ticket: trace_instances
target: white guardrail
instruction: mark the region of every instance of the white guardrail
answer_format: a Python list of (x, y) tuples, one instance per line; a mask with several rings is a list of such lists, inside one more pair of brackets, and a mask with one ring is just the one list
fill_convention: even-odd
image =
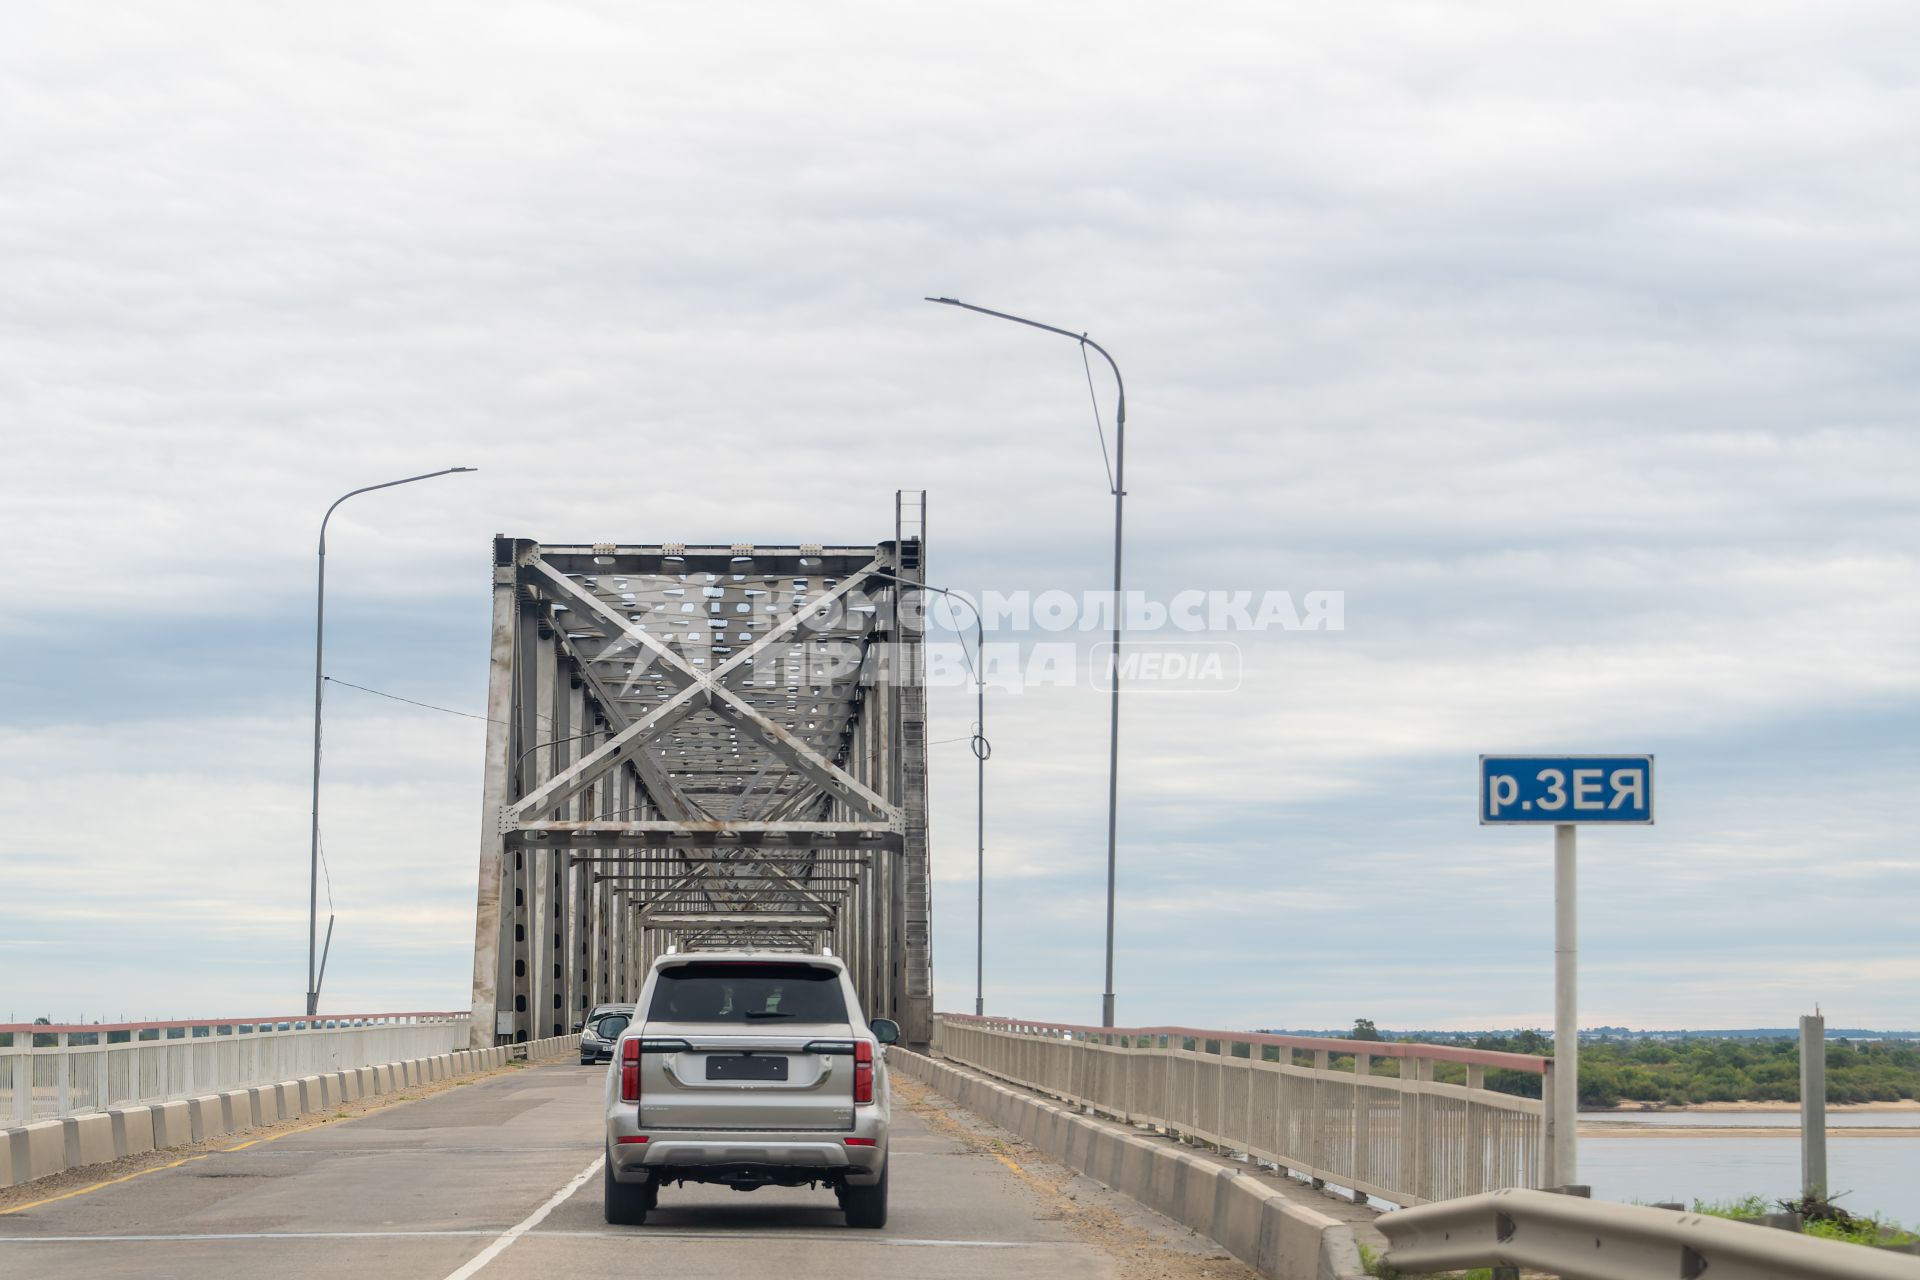
[(448, 1053), (468, 1046), (470, 1014), (460, 1011), (246, 1018), (80, 1025), (0, 1024), (0, 1126), (21, 1125), (127, 1105), (163, 1102), (338, 1071)]
[[(1399, 1205), (1414, 1205), (1506, 1187), (1543, 1185), (1546, 1180), (1546, 1126), (1542, 1101), (1485, 1089), (1487, 1069), (1544, 1074), (1546, 1058), (1448, 1046), (1284, 1036), (1177, 1027), (1109, 1028), (944, 1014), (938, 1016), (936, 1048), (947, 1059), (1128, 1122), (1143, 1122)], [(1462, 1078), (1456, 1083), (1433, 1078), (1442, 1063)], [(1380, 1060), (1398, 1062), (1397, 1075), (1380, 1074)]]
[(1390, 1242), (1386, 1261), (1395, 1270), (1420, 1273), (1482, 1267), (1523, 1268), (1573, 1280), (1891, 1280), (1920, 1280), (1920, 1258), (1692, 1213), (1603, 1202), (1539, 1191), (1507, 1190), (1387, 1213), (1375, 1222)]

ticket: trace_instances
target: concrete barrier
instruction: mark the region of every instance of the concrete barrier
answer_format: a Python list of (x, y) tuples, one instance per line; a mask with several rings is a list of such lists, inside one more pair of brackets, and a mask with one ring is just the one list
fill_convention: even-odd
[(226, 1121), (221, 1097), (216, 1094), (187, 1100), (186, 1104), (188, 1111), (192, 1141), (199, 1142), (212, 1138), (222, 1136), (230, 1131)]
[(63, 1159), (65, 1168), (111, 1162), (115, 1157), (111, 1117), (102, 1111), (63, 1118), (60, 1122), (63, 1127)]
[(138, 1155), (154, 1150), (154, 1107), (108, 1107), (108, 1124), (113, 1130), (113, 1159), (120, 1159), (125, 1155)]
[(123, 1107), (0, 1130), (0, 1187), (22, 1184), (73, 1168), (193, 1143), (330, 1111), (346, 1102), (506, 1066), (520, 1056), (530, 1060), (577, 1052), (577, 1037), (553, 1037), (514, 1046), (497, 1046), (351, 1069), (186, 1099)]
[(194, 1140), (188, 1102), (175, 1100), (155, 1104), (152, 1109), (155, 1148), (162, 1148), (189, 1144)]
[[(51, 1120), (24, 1125), (25, 1166), (28, 1180), (46, 1176), (64, 1169), (65, 1141), (64, 1125), (58, 1120)], [(21, 1164), (16, 1152), (16, 1168)]]
[(1146, 1136), (1088, 1118), (960, 1068), (895, 1047), (888, 1050), (889, 1066), (921, 1081), (971, 1111), (1016, 1134), (1046, 1154), (1218, 1242), (1225, 1249), (1273, 1280), (1364, 1280), (1365, 1273), (1351, 1227), (1287, 1197), (1273, 1180), (1214, 1161), (1165, 1139)]
[(251, 1092), (245, 1088), (231, 1091), (223, 1091), (219, 1096), (221, 1100), (223, 1120), (227, 1133), (239, 1132), (255, 1127), (256, 1123)]

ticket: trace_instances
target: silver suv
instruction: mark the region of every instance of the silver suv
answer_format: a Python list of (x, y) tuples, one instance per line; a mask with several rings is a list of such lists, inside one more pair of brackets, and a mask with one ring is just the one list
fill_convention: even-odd
[(843, 962), (829, 955), (742, 951), (675, 954), (656, 959), (609, 1068), (605, 1099), (606, 1133), (604, 1212), (608, 1223), (641, 1225), (665, 1182), (718, 1182), (746, 1192), (765, 1186), (827, 1185), (834, 1190), (850, 1227), (879, 1228), (887, 1220), (889, 1091), (883, 1047), (898, 1038), (900, 1028), (889, 1019), (865, 1020)]

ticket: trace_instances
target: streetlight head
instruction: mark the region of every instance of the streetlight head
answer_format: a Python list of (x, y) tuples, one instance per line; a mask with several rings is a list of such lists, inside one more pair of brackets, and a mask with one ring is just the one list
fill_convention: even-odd
[(933, 297), (929, 296), (924, 298), (926, 301), (949, 305), (961, 305), (956, 298), (944, 297)]
[(460, 473), (477, 472), (478, 468), (466, 467), (454, 467), (450, 469), (450, 473)]

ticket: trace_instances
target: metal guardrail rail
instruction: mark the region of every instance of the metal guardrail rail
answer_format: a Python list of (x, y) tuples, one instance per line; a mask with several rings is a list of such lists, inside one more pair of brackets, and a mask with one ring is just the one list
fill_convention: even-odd
[[(1248, 1155), (1312, 1178), (1405, 1206), (1506, 1187), (1542, 1185), (1547, 1175), (1546, 1126), (1542, 1101), (1486, 1090), (1483, 1077), (1489, 1068), (1544, 1074), (1547, 1059), (1459, 1047), (1272, 1035), (1179, 1027), (1112, 1028), (942, 1014), (935, 1047), (949, 1059), (1128, 1122), (1142, 1122)], [(1441, 1062), (1465, 1066), (1465, 1084), (1435, 1081), (1432, 1069)], [(1380, 1059), (1399, 1060), (1398, 1077), (1372, 1074)], [(1350, 1054), (1353, 1070), (1338, 1070), (1332, 1060)]]
[(1915, 1280), (1920, 1277), (1920, 1259), (1861, 1246), (1685, 1212), (1603, 1202), (1539, 1191), (1510, 1189), (1388, 1213), (1375, 1222), (1389, 1240), (1388, 1265), (1405, 1272), (1451, 1271), (1476, 1267), (1517, 1267), (1577, 1280)]
[(25, 1124), (126, 1105), (160, 1102), (390, 1062), (436, 1055), (467, 1047), (470, 1013), (465, 1011), (229, 1018), (129, 1023), (52, 1025), (0, 1024), (0, 1126)]

